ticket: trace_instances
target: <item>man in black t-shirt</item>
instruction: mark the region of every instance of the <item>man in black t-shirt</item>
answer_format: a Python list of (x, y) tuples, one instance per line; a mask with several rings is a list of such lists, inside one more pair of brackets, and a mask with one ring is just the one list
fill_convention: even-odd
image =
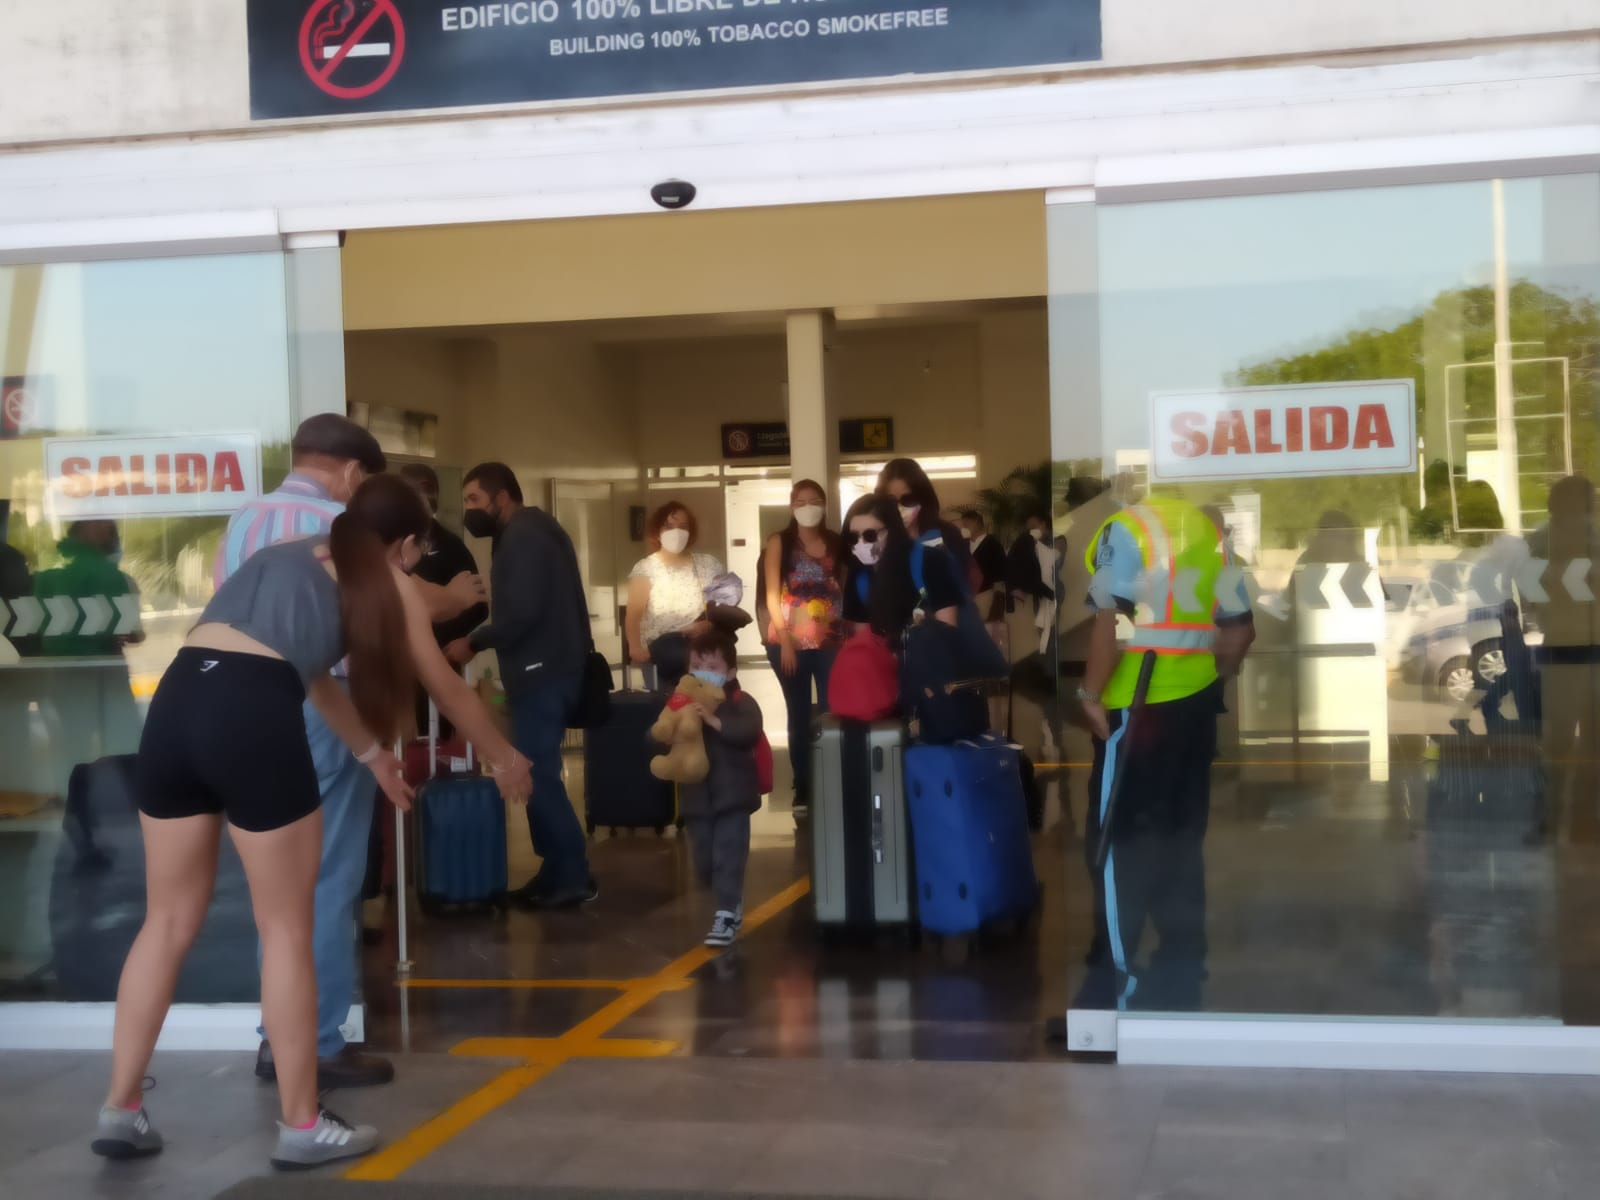
[[(476, 561), (462, 539), (442, 525), (437, 518), (439, 503), (439, 480), (433, 468), (420, 464), (404, 464), (399, 473), (424, 496), (435, 516), (429, 533), (427, 550), (413, 573), (426, 582), (445, 585), (462, 572), (476, 573), (478, 569)], [(479, 604), (451, 619), (434, 625), (434, 632), (439, 645), (457, 666), (463, 666), (471, 660), (472, 652), (466, 641), (470, 633), (489, 618), (488, 605)]]

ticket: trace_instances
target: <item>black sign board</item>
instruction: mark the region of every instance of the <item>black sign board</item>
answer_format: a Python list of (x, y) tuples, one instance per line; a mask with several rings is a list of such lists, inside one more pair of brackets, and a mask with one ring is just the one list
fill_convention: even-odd
[(790, 453), (790, 440), (786, 423), (780, 422), (725, 424), (721, 427), (723, 456), (728, 459), (771, 458), (787, 458)]
[(519, 0), (481, 4), (449, 0), (248, 0), (251, 113), (258, 119), (487, 105), (1036, 66), (1095, 60), (1101, 51), (1100, 0)]
[(846, 454), (890, 452), (894, 451), (894, 421), (889, 418), (866, 418), (839, 421), (839, 451)]

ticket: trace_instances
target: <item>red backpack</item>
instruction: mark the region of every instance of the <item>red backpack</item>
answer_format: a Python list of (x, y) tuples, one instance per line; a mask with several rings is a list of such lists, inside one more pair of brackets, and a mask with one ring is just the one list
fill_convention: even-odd
[(869, 631), (862, 631), (850, 638), (839, 651), (829, 678), (828, 709), (835, 715), (849, 720), (876, 721), (893, 716), (897, 710), (899, 697), (899, 665), (888, 644), (881, 636)]

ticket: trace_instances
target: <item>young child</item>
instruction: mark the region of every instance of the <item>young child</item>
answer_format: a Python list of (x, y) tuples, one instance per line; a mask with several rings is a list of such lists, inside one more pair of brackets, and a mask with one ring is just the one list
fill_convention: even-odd
[(717, 908), (705, 945), (715, 947), (730, 946), (740, 931), (743, 918), (743, 889), (751, 835), (750, 817), (761, 805), (755, 749), (764, 729), (761, 711), (755, 700), (739, 688), (736, 675), (737, 648), (733, 635), (716, 628), (696, 636), (691, 643), (690, 673), (706, 682), (724, 689), (727, 698), (713, 710), (702, 704), (709, 772), (705, 783), (679, 787), (680, 810), (689, 834), (696, 872), (703, 885), (712, 891)]

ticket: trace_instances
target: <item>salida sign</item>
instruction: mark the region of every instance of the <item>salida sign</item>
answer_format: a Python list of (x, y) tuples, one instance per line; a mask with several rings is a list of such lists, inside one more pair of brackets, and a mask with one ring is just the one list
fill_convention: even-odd
[(1379, 381), (1153, 393), (1151, 412), (1152, 447), (1151, 478), (1163, 482), (1198, 480), (1398, 473), (1412, 471), (1416, 464), (1414, 384), (1409, 380)]
[(228, 515), (262, 494), (258, 439), (249, 433), (151, 437), (65, 438), (44, 440), (48, 511), (58, 520), (117, 519), (130, 517)]

